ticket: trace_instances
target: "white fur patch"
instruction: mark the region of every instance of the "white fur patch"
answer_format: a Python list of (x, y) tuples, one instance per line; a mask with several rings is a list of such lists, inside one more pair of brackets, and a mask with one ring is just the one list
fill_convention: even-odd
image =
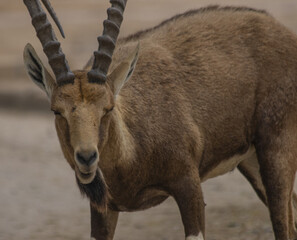
[(185, 239), (188, 240), (204, 240), (204, 238), (201, 232), (200, 232), (198, 236), (189, 236)]
[(208, 179), (213, 178), (217, 176), (222, 175), (233, 170), (237, 167), (240, 162), (250, 159), (255, 158), (256, 154), (255, 147), (253, 146), (251, 146), (246, 153), (245, 153), (241, 155), (236, 155), (230, 158), (231, 159), (226, 159), (222, 161), (214, 168), (210, 170), (202, 180), (202, 182), (206, 181)]

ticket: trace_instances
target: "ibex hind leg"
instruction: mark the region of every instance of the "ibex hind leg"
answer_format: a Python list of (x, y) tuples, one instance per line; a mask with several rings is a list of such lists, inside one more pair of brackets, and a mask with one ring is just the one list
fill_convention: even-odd
[[(260, 168), (257, 157), (256, 155), (249, 159), (248, 159), (242, 162), (237, 166), (239, 170), (248, 181), (251, 185), (263, 203), (267, 206), (267, 198), (265, 188), (262, 181), (260, 173)], [(295, 192), (293, 190), (292, 198), (291, 200), (293, 204), (293, 208), (294, 218), (295, 227), (297, 228), (297, 196)]]
[(294, 217), (295, 227), (297, 230), (297, 195), (294, 190), (292, 198), (294, 212), (293, 210)]
[(262, 181), (266, 191), (267, 201), (274, 232), (276, 240), (297, 240), (297, 235), (294, 220), (294, 215), (292, 198), (296, 168), (297, 146), (297, 140), (296, 136), (297, 130), (296, 122), (288, 117), (279, 127), (269, 122), (264, 122), (260, 127), (257, 133), (256, 147)]

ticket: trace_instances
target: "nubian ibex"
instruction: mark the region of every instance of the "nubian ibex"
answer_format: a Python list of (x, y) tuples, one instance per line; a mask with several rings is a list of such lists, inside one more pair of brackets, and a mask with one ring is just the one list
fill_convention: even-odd
[[(82, 193), (90, 199), (91, 215), (91, 236), (96, 239), (113, 239), (119, 211), (141, 210), (157, 205), (170, 196), (175, 199), (179, 207), (187, 240), (205, 239), (204, 203), (201, 184), (205, 180), (228, 172), (237, 167), (251, 184), (261, 199), (268, 206), (276, 240), (297, 240), (295, 208), (297, 202), (293, 189), (297, 161), (297, 37), (264, 11), (240, 7), (225, 7), (213, 6), (187, 12), (165, 21), (157, 26), (117, 40), (127, 0), (111, 0), (112, 7), (108, 9), (108, 18), (104, 23), (103, 35), (98, 37), (99, 47), (94, 56), (83, 70), (71, 72), (64, 55), (39, 0), (24, 0), (32, 18), (33, 23), (55, 77), (51, 77), (31, 45), (26, 46), (24, 52), (25, 63), (29, 76), (47, 94), (56, 117), (56, 129), (64, 155), (75, 172), (77, 183)], [(57, 18), (48, 0), (41, 0), (46, 7), (64, 35)]]

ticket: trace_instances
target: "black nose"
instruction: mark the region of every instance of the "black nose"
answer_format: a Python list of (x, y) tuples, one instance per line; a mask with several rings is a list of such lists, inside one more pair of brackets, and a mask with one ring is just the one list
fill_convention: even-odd
[(89, 166), (93, 164), (97, 158), (97, 152), (95, 151), (81, 151), (76, 153), (76, 157), (77, 159), (81, 164)]

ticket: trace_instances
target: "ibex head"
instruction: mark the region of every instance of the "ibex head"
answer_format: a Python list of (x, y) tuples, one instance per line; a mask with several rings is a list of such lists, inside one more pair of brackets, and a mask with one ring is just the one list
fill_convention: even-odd
[[(112, 61), (112, 57), (123, 18), (123, 14), (126, 4), (126, 0), (111, 0), (112, 7), (108, 9), (108, 19), (104, 21), (104, 28), (103, 35), (98, 37), (99, 47), (98, 51), (94, 51), (94, 60), (92, 69), (90, 71), (84, 70), (71, 72), (67, 62), (54, 33), (50, 23), (38, 0), (24, 0), (32, 18), (32, 23), (42, 44), (45, 53), (49, 59), (49, 63), (55, 75), (56, 80), (51, 76), (40, 60), (32, 46), (28, 43), (24, 51), (24, 59), (27, 70), (30, 77), (47, 95), (50, 100), (52, 109), (56, 116), (56, 128), (64, 154), (72, 168), (75, 169), (76, 175), (81, 184), (90, 184), (94, 179), (96, 175), (98, 163), (100, 160), (100, 151), (107, 140), (109, 123), (115, 103), (115, 99), (125, 82), (131, 75), (135, 66), (138, 54), (138, 47), (123, 61), (115, 67), (112, 73), (108, 71)], [(63, 36), (63, 31), (55, 14), (48, 0), (41, 0), (44, 4), (57, 24)]]

